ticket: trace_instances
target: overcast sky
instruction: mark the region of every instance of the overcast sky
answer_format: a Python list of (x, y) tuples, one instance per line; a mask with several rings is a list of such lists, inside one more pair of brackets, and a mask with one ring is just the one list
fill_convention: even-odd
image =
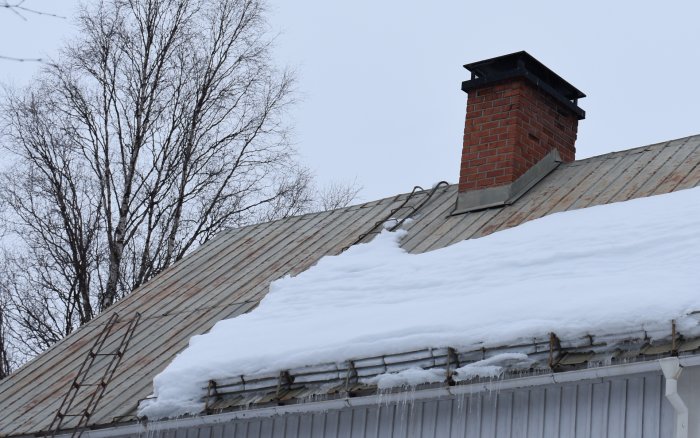
[[(426, 187), (441, 180), (457, 182), (466, 98), (459, 85), (468, 77), (463, 64), (524, 49), (589, 96), (578, 103), (588, 114), (579, 126), (578, 159), (700, 133), (700, 2), (618, 1), (563, 2), (559, 1), (465, 1), (355, 0), (349, 1), (311, 0), (269, 0), (271, 26), (278, 32), (276, 56), (280, 63), (297, 69), (302, 100), (290, 114), (295, 130), (295, 139), (304, 162), (313, 169), (321, 182), (357, 180), (364, 188), (360, 196), (364, 201), (408, 191), (416, 184)], [(53, 56), (61, 41), (73, 32), (70, 21), (27, 14), (26, 21), (0, 8), (0, 55), (26, 57)], [(0, 81), (21, 84), (29, 81), (38, 64), (0, 61)], [(75, 0), (25, 0), (25, 6), (71, 17), (79, 1)]]

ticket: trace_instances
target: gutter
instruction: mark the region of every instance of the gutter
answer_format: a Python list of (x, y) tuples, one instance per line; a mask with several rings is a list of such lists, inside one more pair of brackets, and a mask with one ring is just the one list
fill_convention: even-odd
[[(495, 381), (417, 390), (411, 394), (411, 400), (420, 400), (440, 398), (491, 391), (498, 391), (588, 380), (594, 380), (642, 373), (663, 371), (666, 381), (666, 396), (676, 411), (677, 423), (675, 438), (687, 438), (688, 410), (677, 392), (677, 379), (683, 367), (700, 366), (700, 354), (681, 357), (671, 357), (662, 359), (579, 370)], [(86, 430), (82, 436), (98, 438), (138, 434), (158, 431), (216, 425), (237, 420), (268, 417), (287, 414), (317, 412), (406, 401), (406, 392), (397, 393), (345, 398), (235, 411), (218, 414), (188, 417), (176, 419), (127, 424), (103, 429)]]

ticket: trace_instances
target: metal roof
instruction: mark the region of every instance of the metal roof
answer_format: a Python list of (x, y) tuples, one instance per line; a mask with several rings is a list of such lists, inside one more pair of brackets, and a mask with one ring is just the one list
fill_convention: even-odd
[[(304, 271), (325, 255), (338, 253), (375, 228), (376, 224), (393, 215), (400, 217), (413, 213), (414, 221), (402, 224), (408, 232), (401, 245), (410, 252), (419, 253), (443, 247), (464, 239), (480, 237), (548, 214), (691, 188), (700, 184), (700, 135), (604, 155), (561, 165), (512, 205), (453, 216), (457, 186), (438, 187), (428, 200), (429, 191), (419, 191), (405, 203), (408, 193), (342, 209), (304, 215), (227, 231), (200, 248), (26, 365), (0, 383), (0, 436), (31, 434), (47, 429), (91, 345), (113, 313), (120, 314), (120, 322), (106, 343), (115, 348), (131, 318), (139, 311), (142, 315), (129, 346), (89, 424), (105, 425), (134, 418), (138, 401), (151, 393), (153, 379), (187, 344), (190, 337), (206, 332), (217, 321), (251, 311), (266, 293), (270, 282), (284, 275)], [(404, 209), (393, 212), (405, 202)], [(422, 205), (416, 212), (411, 206)], [(97, 365), (95, 373), (103, 371)]]

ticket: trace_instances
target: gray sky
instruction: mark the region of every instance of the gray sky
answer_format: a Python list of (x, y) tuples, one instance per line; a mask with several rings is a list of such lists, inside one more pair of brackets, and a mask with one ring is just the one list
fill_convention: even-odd
[[(272, 26), (278, 33), (276, 55), (279, 62), (297, 69), (302, 100), (291, 113), (301, 160), (313, 169), (321, 182), (357, 180), (364, 188), (361, 197), (364, 201), (408, 191), (416, 184), (426, 187), (440, 180), (457, 182), (466, 99), (459, 85), (468, 75), (462, 64), (525, 49), (589, 96), (578, 103), (587, 111), (587, 118), (579, 124), (578, 158), (649, 144), (700, 133), (700, 2), (694, 1), (496, 1), (478, 2), (464, 1), (358, 0), (338, 2), (327, 0), (270, 0)], [(27, 22), (4, 10), (0, 10), (0, 55), (32, 57), (56, 54), (60, 41), (72, 33), (70, 21), (26, 14)], [(24, 84), (36, 69), (36, 64), (0, 61), (0, 81)], [(26, 0), (25, 5), (71, 17), (77, 0)]]

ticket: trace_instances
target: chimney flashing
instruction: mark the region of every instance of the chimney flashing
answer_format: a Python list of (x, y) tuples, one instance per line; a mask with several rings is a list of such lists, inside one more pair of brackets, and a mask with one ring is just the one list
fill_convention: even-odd
[(498, 83), (518, 78), (525, 79), (541, 91), (549, 95), (575, 114), (579, 120), (585, 119), (585, 111), (577, 105), (578, 99), (586, 96), (586, 95), (525, 51), (521, 51), (510, 54), (464, 65), (465, 68), (471, 72), (471, 79), (462, 83), (461, 90), (467, 92)]
[(562, 161), (557, 149), (551, 151), (538, 162), (512, 183), (505, 185), (461, 192), (458, 193), (455, 209), (451, 214), (456, 215), (474, 211), (503, 206), (512, 204), (557, 167)]

